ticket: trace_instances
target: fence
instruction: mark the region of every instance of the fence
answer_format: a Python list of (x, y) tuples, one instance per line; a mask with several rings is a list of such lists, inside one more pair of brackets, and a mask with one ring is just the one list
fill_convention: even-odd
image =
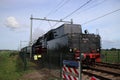
[(26, 56), (27, 58), (26, 52), (19, 52), (19, 55), (23, 62), (24, 70), (26, 70), (27, 66), (27, 60)]

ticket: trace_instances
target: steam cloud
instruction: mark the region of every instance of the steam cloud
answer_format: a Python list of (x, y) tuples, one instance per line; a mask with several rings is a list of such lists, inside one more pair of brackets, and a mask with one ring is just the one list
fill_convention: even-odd
[(18, 22), (15, 17), (10, 16), (10, 17), (7, 18), (6, 21), (5, 25), (10, 28), (14, 29), (19, 28), (20, 24)]
[(45, 31), (37, 27), (38, 28), (34, 29), (32, 40), (33, 39), (34, 42), (36, 40), (45, 33)]

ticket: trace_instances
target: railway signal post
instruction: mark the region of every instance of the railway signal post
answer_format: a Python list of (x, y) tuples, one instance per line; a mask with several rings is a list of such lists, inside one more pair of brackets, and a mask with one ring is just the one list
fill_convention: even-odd
[(82, 80), (82, 74), (81, 71), (82, 73), (81, 61), (82, 63), (81, 59), (82, 61), (81, 56), (81, 52), (80, 54), (78, 63), (79, 65), (79, 69), (78, 67), (79, 71), (79, 80)]
[(80, 61), (75, 61), (67, 60), (63, 60), (62, 74), (62, 78), (64, 79), (71, 80), (82, 80), (81, 73), (81, 65)]

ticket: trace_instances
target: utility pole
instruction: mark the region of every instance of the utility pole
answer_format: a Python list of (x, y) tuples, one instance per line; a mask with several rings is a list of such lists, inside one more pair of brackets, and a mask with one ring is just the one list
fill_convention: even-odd
[(33, 25), (32, 19), (33, 19), (31, 14), (30, 23), (30, 60), (32, 57), (32, 23)]
[(42, 18), (33, 18), (33, 16), (31, 14), (30, 21), (30, 44), (29, 42), (30, 46), (30, 60), (32, 57), (32, 29), (33, 21), (31, 20), (42, 20), (47, 21), (58, 22), (62, 22), (69, 23), (73, 24), (73, 20), (71, 18), (71, 21), (63, 21), (62, 19), (58, 20), (46, 19), (46, 17)]

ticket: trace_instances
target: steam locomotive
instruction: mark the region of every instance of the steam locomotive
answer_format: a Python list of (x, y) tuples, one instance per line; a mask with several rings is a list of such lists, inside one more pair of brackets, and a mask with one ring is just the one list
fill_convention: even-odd
[(84, 64), (91, 64), (96, 62), (100, 62), (101, 61), (100, 56), (101, 47), (100, 40), (100, 36), (97, 34), (90, 34), (86, 29), (83, 34), (83, 31), (82, 33), (81, 25), (77, 24), (64, 24), (59, 27), (55, 29), (53, 29), (47, 32), (47, 33), (40, 37), (38, 39), (32, 46), (32, 56), (37, 55), (41, 56), (37, 58), (42, 59), (42, 61), (57, 65), (59, 65), (62, 60), (74, 60), (76, 61), (80, 59), (79, 57), (81, 56), (82, 62)]

